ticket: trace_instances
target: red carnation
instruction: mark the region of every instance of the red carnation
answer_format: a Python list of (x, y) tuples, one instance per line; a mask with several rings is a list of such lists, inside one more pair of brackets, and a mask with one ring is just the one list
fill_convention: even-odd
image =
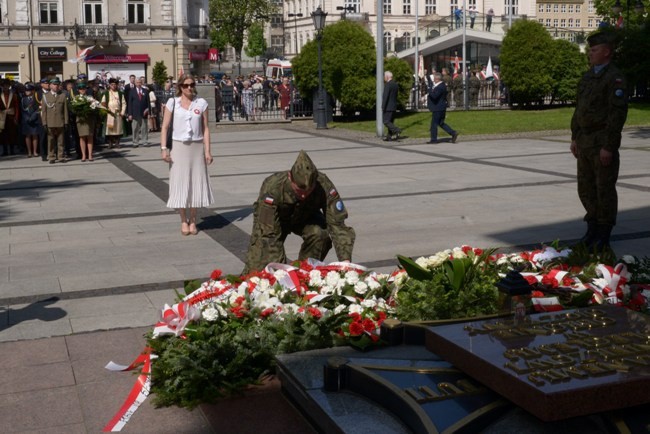
[(545, 294), (541, 291), (532, 291), (531, 296), (534, 298), (545, 297)]
[(222, 271), (218, 269), (216, 269), (212, 271), (211, 276), (210, 275), (211, 280), (217, 280), (221, 277), (222, 273)]
[(376, 329), (376, 325), (375, 322), (370, 319), (364, 319), (362, 323), (364, 330), (370, 332), (374, 331)]
[(536, 277), (532, 275), (528, 275), (524, 276), (525, 280), (531, 285), (535, 286), (538, 282)]
[(364, 333), (364, 328), (362, 324), (359, 322), (355, 321), (351, 323), (349, 328), (351, 337), (352, 336), (358, 336)]
[(309, 307), (307, 310), (309, 314), (310, 314), (315, 318), (319, 319), (323, 316), (322, 315), (321, 311), (317, 308), (313, 307)]

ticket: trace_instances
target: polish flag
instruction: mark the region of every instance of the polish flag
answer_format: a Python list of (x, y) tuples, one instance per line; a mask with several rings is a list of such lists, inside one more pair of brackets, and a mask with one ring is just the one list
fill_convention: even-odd
[(536, 312), (551, 312), (564, 310), (559, 301), (558, 297), (552, 296), (554, 297), (536, 297), (532, 298), (533, 306)]
[(453, 73), (454, 79), (459, 73), (459, 69), (460, 71), (459, 64), (459, 59), (457, 55), (456, 54), (454, 61), (454, 75)]
[(68, 62), (73, 63), (78, 63), (86, 60), (87, 57), (90, 52), (95, 46), (94, 45), (92, 46), (81, 50), (77, 53), (77, 57), (72, 59), (68, 59)]

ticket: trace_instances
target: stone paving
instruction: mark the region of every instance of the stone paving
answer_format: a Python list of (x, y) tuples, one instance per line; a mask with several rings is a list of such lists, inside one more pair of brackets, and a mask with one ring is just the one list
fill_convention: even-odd
[[(263, 179), (273, 172), (290, 168), (299, 150), (304, 149), (337, 186), (351, 215), (348, 222), (358, 232), (353, 261), (384, 271), (395, 269), (397, 253), (416, 257), (463, 244), (515, 250), (559, 239), (570, 243), (584, 233), (583, 211), (576, 194), (575, 161), (568, 151), (569, 135), (567, 131), (496, 137), (460, 137), (458, 143), (425, 144), (426, 139), (407, 139), (389, 144), (369, 135), (340, 129), (316, 130), (311, 122), (287, 124), (228, 125), (213, 127), (213, 152), (216, 160), (210, 168), (216, 204), (201, 212), (198, 236), (181, 236), (178, 216), (166, 207), (168, 167), (160, 160), (157, 134), (150, 135), (153, 146), (133, 149), (127, 139), (120, 151), (101, 151), (93, 163), (78, 161), (52, 165), (22, 156), (0, 158), (0, 362), (0, 424), (2, 432), (98, 432), (120, 407), (136, 377), (103, 370), (109, 360), (128, 365), (145, 345), (142, 336), (158, 318), (162, 304), (172, 302), (185, 279), (205, 279), (215, 267), (227, 273), (241, 272), (252, 222), (252, 205)], [(619, 189), (619, 220), (613, 234), (613, 247), (618, 254), (648, 255), (650, 250), (648, 222), (650, 214), (650, 129), (632, 129), (624, 131)], [(123, 432), (230, 432), (214, 418), (217, 410), (154, 409), (148, 400)], [(291, 432), (310, 432), (275, 389), (271, 389), (265, 401), (285, 405), (275, 413), (299, 428)], [(294, 259), (300, 246), (297, 237), (288, 239), (287, 254)], [(252, 424), (243, 426), (239, 432), (270, 431)]]

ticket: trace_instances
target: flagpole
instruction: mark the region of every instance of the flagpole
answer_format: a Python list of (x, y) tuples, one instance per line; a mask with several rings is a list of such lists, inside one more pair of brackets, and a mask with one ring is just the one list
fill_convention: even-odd
[(463, 0), (463, 22), (462, 45), (462, 52), (463, 64), (462, 71), (463, 95), (463, 106), (464, 110), (468, 110), (468, 91), (467, 72), (466, 43), (466, 18), (467, 14), (466, 5), (466, 0)]
[(415, 0), (415, 54), (414, 71), (415, 69), (414, 88), (415, 90), (414, 93), (415, 106), (416, 112), (419, 108), (419, 89), (420, 85), (419, 80), (419, 17), (418, 0)]
[(383, 79), (384, 70), (383, 53), (384, 38), (383, 37), (383, 0), (377, 0), (377, 19), (376, 52), (376, 132), (378, 137), (383, 137), (383, 116), (382, 109)]

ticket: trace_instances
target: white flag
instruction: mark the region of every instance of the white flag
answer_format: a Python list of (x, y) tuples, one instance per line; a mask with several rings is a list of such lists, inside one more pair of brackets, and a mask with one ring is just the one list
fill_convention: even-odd
[(492, 67), (491, 56), (489, 56), (488, 62), (485, 75), (486, 75), (486, 79), (493, 79), (494, 77), (493, 69)]

